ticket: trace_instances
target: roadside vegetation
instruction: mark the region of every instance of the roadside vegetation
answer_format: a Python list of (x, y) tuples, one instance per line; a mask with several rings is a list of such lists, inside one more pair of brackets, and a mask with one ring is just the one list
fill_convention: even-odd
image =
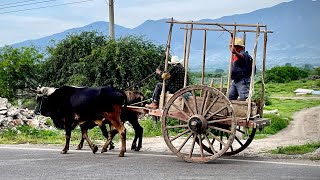
[(295, 146), (279, 147), (276, 149), (271, 151), (272, 154), (282, 154), (291, 155), (300, 154), (304, 154), (315, 151), (316, 149), (320, 148), (320, 140), (319, 142), (307, 143), (307, 144)]
[[(22, 107), (31, 109), (35, 108), (35, 99), (31, 89), (35, 89), (39, 86), (53, 86), (58, 87), (63, 85), (86, 86), (96, 86), (111, 85), (121, 89), (131, 87), (142, 92), (147, 97), (151, 96), (155, 83), (158, 79), (154, 76), (143, 83), (141, 80), (152, 74), (157, 67), (162, 67), (165, 56), (165, 47), (156, 45), (141, 37), (131, 36), (121, 38), (115, 41), (106, 38), (99, 33), (91, 32), (85, 32), (80, 34), (72, 34), (48, 48), (46, 52), (39, 52), (35, 47), (21, 48), (14, 48), (7, 46), (0, 50), (0, 97), (8, 98), (12, 104), (17, 105), (17, 99), (22, 99)], [(264, 115), (272, 120), (272, 123), (255, 137), (262, 138), (278, 132), (287, 126), (291, 120), (294, 112), (304, 109), (320, 105), (320, 99), (278, 99), (284, 97), (296, 97), (293, 91), (299, 88), (320, 90), (320, 67), (294, 67), (289, 64), (285, 66), (274, 67), (266, 71), (266, 92), (265, 99), (266, 105), (265, 110), (278, 110), (279, 115)], [(0, 131), (0, 144), (8, 143), (61, 144), (65, 142), (64, 131), (60, 130), (38, 130), (25, 125)], [(144, 137), (160, 136), (162, 135), (160, 122), (155, 123), (150, 116), (144, 116), (140, 122), (144, 129)], [(217, 69), (211, 72), (206, 72), (206, 78), (205, 83), (209, 85), (211, 78), (227, 77), (223, 69)], [(88, 131), (93, 142), (105, 142), (98, 127)], [(191, 83), (200, 83), (201, 72), (191, 72), (189, 77)], [(80, 130), (74, 130), (72, 134), (71, 144), (77, 145), (81, 136)], [(260, 89), (261, 72), (257, 71), (255, 88)], [(128, 139), (132, 138), (134, 134), (133, 130), (127, 132)], [(311, 97), (314, 95), (303, 95), (299, 97)], [(226, 78), (223, 79), (226, 87)], [(216, 81), (215, 87), (219, 86)]]

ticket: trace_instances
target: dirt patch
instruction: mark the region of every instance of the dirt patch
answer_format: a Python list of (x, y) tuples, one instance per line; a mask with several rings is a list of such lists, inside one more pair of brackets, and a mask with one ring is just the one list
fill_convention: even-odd
[(297, 145), (301, 145), (310, 142), (316, 141), (320, 141), (320, 106), (314, 107), (297, 112), (293, 115), (293, 119), (290, 123), (288, 127), (276, 134), (263, 139), (255, 140), (250, 144), (250, 146), (243, 151), (244, 153), (255, 154), (268, 151), (268, 150), (276, 148), (282, 146)]

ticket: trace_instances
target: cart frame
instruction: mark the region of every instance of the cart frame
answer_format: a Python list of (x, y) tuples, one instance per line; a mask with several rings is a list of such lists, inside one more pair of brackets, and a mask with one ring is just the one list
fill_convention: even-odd
[[(166, 48), (166, 55), (164, 68), (164, 72), (168, 71), (168, 62), (170, 55), (170, 50), (173, 24), (182, 24), (186, 26), (181, 28), (184, 32), (183, 64), (185, 68), (184, 88), (173, 94), (169, 94), (165, 92), (166, 80), (163, 80), (162, 90), (160, 98), (159, 109), (149, 109), (132, 106), (128, 106), (127, 109), (161, 118), (163, 134), (165, 140), (169, 148), (178, 156), (188, 162), (206, 162), (214, 160), (222, 155), (233, 155), (238, 153), (245, 149), (252, 141), (257, 128), (261, 130), (265, 126), (270, 124), (271, 120), (263, 117), (263, 113), (265, 86), (264, 80), (265, 78), (266, 53), (268, 33), (274, 32), (267, 30), (267, 25), (257, 24), (239, 24), (235, 23), (231, 24), (223, 23), (186, 21), (177, 21), (172, 19), (165, 22), (170, 24)], [(220, 90), (211, 86), (204, 85), (205, 71), (207, 36), (207, 31), (226, 31), (233, 34), (232, 47), (234, 47), (235, 36), (239, 32), (244, 32), (243, 41), (246, 42), (246, 33), (255, 33), (254, 49), (252, 55), (253, 58), (249, 96), (247, 101), (228, 100), (226, 96), (229, 92), (231, 80), (232, 60), (232, 52), (231, 54), (226, 94), (222, 94), (223, 84), (221, 81)], [(193, 31), (204, 31), (204, 38), (202, 62), (202, 71), (201, 84), (197, 85), (187, 86), (188, 68)], [(257, 49), (260, 33), (264, 34), (262, 65), (261, 96), (257, 104), (251, 100), (254, 92), (254, 74), (257, 56)], [(193, 138), (192, 147), (189, 153), (182, 153), (181, 150), (192, 136)], [(173, 141), (179, 138), (188, 135), (179, 147), (175, 147)], [(193, 151), (196, 142), (199, 146), (201, 155), (193, 157)], [(170, 130), (176, 128), (185, 128), (184, 132), (172, 135)], [(238, 136), (237, 138), (236, 132), (240, 132), (241, 136), (246, 135), (247, 138), (243, 144)], [(172, 126), (168, 124), (169, 118), (177, 119), (178, 123)], [(220, 145), (219, 151), (212, 145), (215, 140), (219, 141)], [(235, 138), (240, 145), (238, 148), (233, 147), (233, 142)], [(209, 136), (213, 138), (212, 143), (209, 140)], [(205, 155), (204, 151), (205, 151), (212, 155)], [(246, 28), (248, 29), (237, 29), (237, 27)], [(213, 116), (215, 120), (210, 120)], [(242, 130), (245, 128), (250, 131)], [(189, 94), (187, 98), (184, 95)], [(215, 112), (211, 112), (213, 108)]]

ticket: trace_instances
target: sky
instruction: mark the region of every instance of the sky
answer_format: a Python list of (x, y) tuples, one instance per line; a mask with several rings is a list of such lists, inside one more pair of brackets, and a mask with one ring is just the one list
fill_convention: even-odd
[[(68, 29), (84, 26), (97, 21), (109, 21), (108, 0), (0, 0), (0, 47), (32, 39), (36, 39), (64, 31)], [(292, 0), (114, 0), (115, 24), (129, 28), (133, 28), (141, 24), (147, 20), (156, 20), (173, 17), (174, 19), (183, 21), (188, 20), (214, 19), (230, 15), (247, 13), (255, 10), (273, 6), (283, 2), (287, 2)]]

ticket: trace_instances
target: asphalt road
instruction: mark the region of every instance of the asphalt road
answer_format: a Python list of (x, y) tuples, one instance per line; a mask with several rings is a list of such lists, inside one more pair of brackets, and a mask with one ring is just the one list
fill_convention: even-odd
[(70, 150), (68, 154), (60, 154), (61, 147), (13, 145), (8, 146), (0, 145), (0, 179), (4, 180), (8, 179), (12, 180), (21, 179), (53, 179), (57, 180), (64, 179), (143, 179), (210, 179), (273, 179), (313, 179), (320, 180), (320, 163), (306, 161), (272, 159), (274, 160), (267, 159), (247, 158), (238, 156), (232, 157), (221, 157), (217, 160), (205, 164), (187, 163), (181, 160), (173, 154), (164, 154), (148, 152), (136, 152), (128, 151), (123, 158), (118, 158), (118, 151), (110, 151), (102, 154), (99, 152), (95, 155), (87, 148), (80, 151)]

